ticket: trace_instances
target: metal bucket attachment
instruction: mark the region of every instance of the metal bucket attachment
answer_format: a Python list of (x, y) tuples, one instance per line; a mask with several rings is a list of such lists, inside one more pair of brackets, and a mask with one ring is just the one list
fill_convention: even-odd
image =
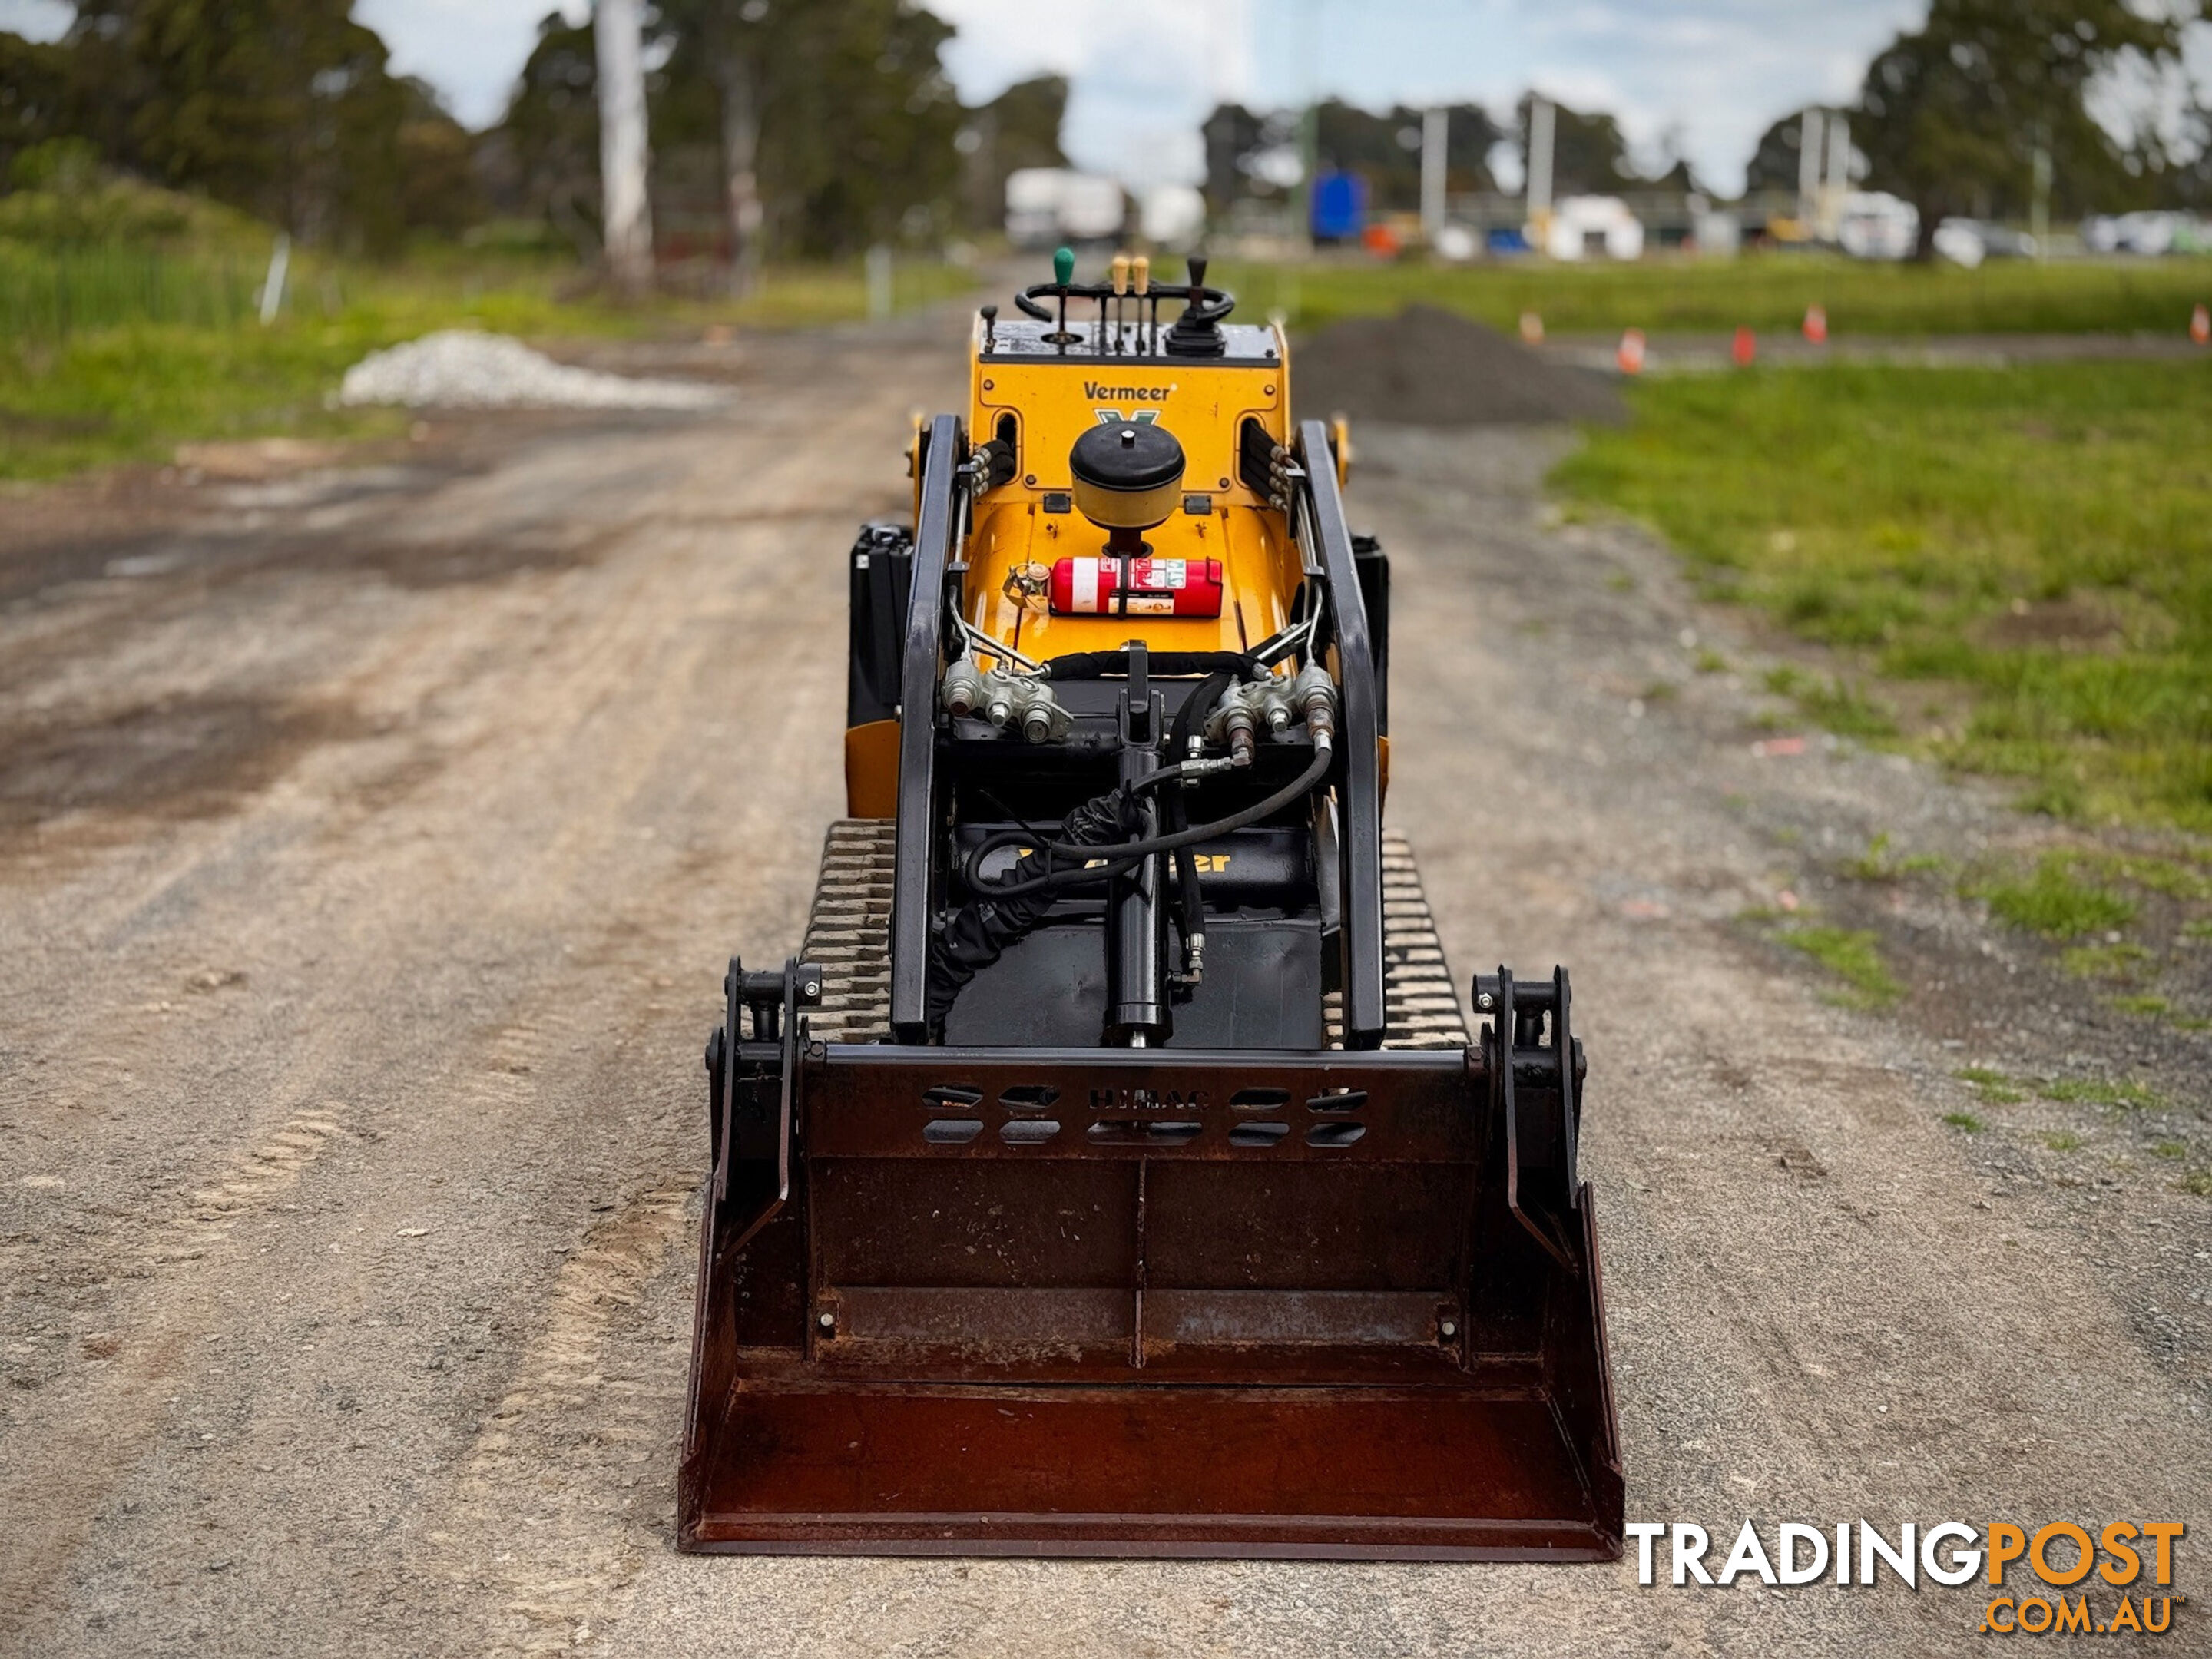
[(1478, 1004), (1493, 1017), (1476, 1049), (1289, 1054), (829, 1046), (806, 1041), (799, 1012), (820, 974), (803, 964), (749, 976), (732, 964), (730, 1021), (710, 1053), (715, 1126), (680, 1506), (684, 1549), (767, 1552), (1433, 1559), (1602, 1559), (1620, 1548), (1622, 1493), (1591, 1204), (1573, 1169), (1579, 1052), (1568, 1030), (1565, 976), (1516, 992), (1508, 974), (1478, 981)]

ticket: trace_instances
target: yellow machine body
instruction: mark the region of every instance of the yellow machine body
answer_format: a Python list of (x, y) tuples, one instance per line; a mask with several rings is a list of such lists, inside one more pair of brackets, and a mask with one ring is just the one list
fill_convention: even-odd
[[(1279, 325), (1271, 327), (1273, 361), (1257, 367), (1194, 359), (1133, 358), (1126, 366), (1079, 360), (1011, 363), (989, 360), (985, 325), (977, 323), (969, 343), (970, 394), (968, 428), (976, 441), (1010, 437), (1017, 464), (1013, 476), (975, 500), (963, 550), (963, 613), (978, 630), (1034, 659), (1119, 647), (1139, 638), (1153, 651), (1247, 651), (1284, 629), (1303, 573), (1285, 515), (1238, 477), (1238, 437), (1247, 418), (1256, 422), (1275, 445), (1288, 447), (1291, 432), (1289, 345)], [(1176, 511), (1145, 537), (1157, 558), (1219, 561), (1224, 592), (1218, 617), (1054, 614), (1037, 583), (1059, 559), (1101, 555), (1109, 532), (1073, 509), (1070, 453), (1089, 427), (1119, 422), (1158, 422), (1180, 441), (1188, 461)], [(848, 813), (855, 817), (888, 818), (895, 814), (898, 741), (896, 720), (851, 726), (846, 738)]]

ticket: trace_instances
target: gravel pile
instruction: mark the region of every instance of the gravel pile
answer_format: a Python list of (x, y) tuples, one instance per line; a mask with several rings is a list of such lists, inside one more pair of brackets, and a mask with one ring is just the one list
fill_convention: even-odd
[(633, 378), (560, 364), (509, 337), (472, 330), (447, 330), (372, 354), (347, 371), (337, 395), (341, 404), (464, 408), (585, 408), (641, 410), (695, 410), (718, 405), (729, 395), (724, 388), (688, 382)]
[(1617, 389), (1599, 375), (1547, 359), (1496, 330), (1434, 307), (1416, 305), (1391, 318), (1355, 318), (1333, 324), (1300, 344), (1293, 354), (1294, 396), (1302, 411), (1431, 426), (1589, 421), (1615, 422), (1626, 418)]

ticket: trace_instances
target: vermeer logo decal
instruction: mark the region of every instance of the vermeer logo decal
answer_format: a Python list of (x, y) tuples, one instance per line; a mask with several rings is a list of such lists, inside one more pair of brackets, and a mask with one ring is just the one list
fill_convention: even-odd
[(1117, 406), (1093, 408), (1098, 424), (1153, 423), (1162, 412), (1158, 407), (1138, 407), (1125, 415), (1119, 405), (1125, 404), (1160, 404), (1176, 389), (1173, 382), (1164, 386), (1115, 385), (1093, 380), (1085, 381), (1085, 396), (1091, 400), (1115, 399)]

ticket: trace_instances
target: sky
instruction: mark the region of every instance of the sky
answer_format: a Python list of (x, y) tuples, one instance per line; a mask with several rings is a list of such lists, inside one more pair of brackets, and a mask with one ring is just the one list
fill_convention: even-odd
[[(1259, 107), (1288, 106), (1318, 94), (1368, 106), (1478, 101), (1503, 112), (1530, 86), (1578, 108), (1615, 112), (1648, 168), (1681, 154), (1710, 185), (1735, 191), (1759, 136), (1775, 118), (1812, 101), (1850, 102), (1871, 57), (1899, 31), (1924, 17), (1927, 0), (927, 0), (959, 29), (946, 63), (963, 100), (977, 103), (1031, 74), (1064, 73), (1073, 83), (1064, 145), (1077, 165), (1116, 174), (1134, 186), (1201, 173), (1198, 125), (1215, 102), (1233, 99)], [(544, 15), (562, 4), (580, 20), (586, 0), (356, 0), (356, 15), (386, 39), (397, 70), (428, 80), (465, 125), (495, 121)], [(0, 27), (49, 38), (66, 25), (70, 8), (58, 0), (0, 0)]]

